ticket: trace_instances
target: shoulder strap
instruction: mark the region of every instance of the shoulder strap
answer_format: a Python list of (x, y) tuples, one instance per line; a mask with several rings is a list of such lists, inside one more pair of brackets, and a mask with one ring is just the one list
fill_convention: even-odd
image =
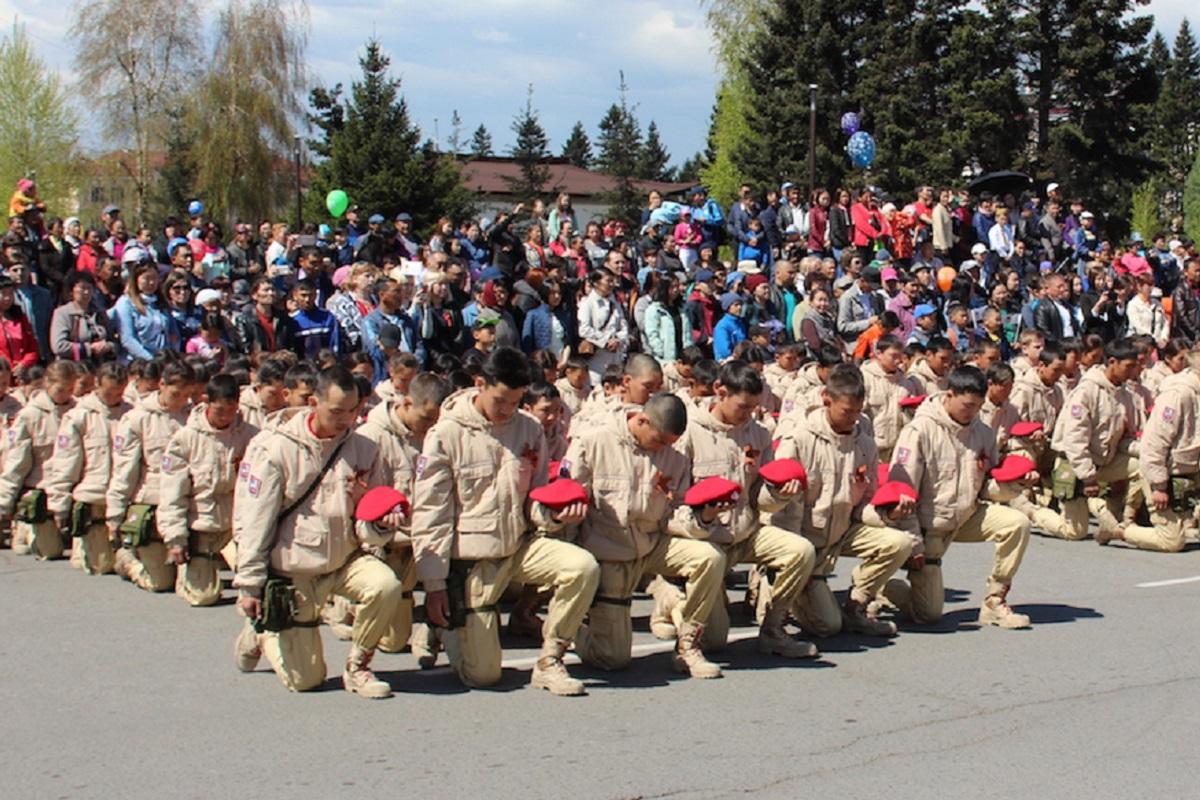
[(286, 507), (277, 517), (277, 521), (281, 521), (293, 513), (308, 499), (321, 483), (324, 477), (332, 466), (349, 437), (340, 442), (326, 461), (317, 475), (298, 499)]

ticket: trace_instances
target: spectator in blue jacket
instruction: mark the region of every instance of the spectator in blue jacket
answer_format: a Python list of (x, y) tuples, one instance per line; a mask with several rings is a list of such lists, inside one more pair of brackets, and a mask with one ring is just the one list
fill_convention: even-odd
[(159, 276), (157, 264), (144, 263), (137, 266), (129, 278), (125, 293), (115, 304), (111, 313), (119, 333), (120, 355), (121, 363), (128, 363), (136, 359), (152, 360), (156, 353), (167, 348), (169, 335), (172, 329), (172, 322), (163, 309), (157, 293), (159, 286)]
[(361, 325), (364, 349), (370, 354), (375, 365), (376, 383), (387, 376), (388, 353), (381, 347), (379, 340), (381, 329), (386, 325), (394, 326), (401, 331), (400, 351), (414, 354), (423, 367), (426, 362), (427, 353), (414, 320), (404, 309), (404, 299), (405, 287), (394, 280), (384, 278), (376, 284), (379, 302), (375, 310), (364, 318)]
[(730, 358), (736, 345), (748, 337), (748, 329), (745, 321), (741, 316), (744, 306), (744, 301), (741, 295), (730, 291), (721, 297), (721, 304), (724, 314), (718, 322), (714, 329), (713, 340), (713, 351), (715, 361), (722, 362)]
[(547, 279), (542, 282), (540, 293), (543, 302), (528, 312), (524, 319), (522, 335), (522, 347), (528, 354), (541, 349), (552, 354), (556, 361), (560, 360), (563, 349), (567, 346), (573, 346), (575, 340), (574, 325), (574, 316), (563, 305), (563, 297), (561, 285), (555, 279)]
[(291, 316), (295, 324), (293, 349), (300, 359), (315, 359), (322, 349), (329, 349), (340, 355), (343, 347), (343, 337), (337, 318), (327, 310), (316, 306), (317, 289), (313, 282), (306, 280), (297, 281), (291, 293), (297, 309)]
[(720, 244), (725, 222), (724, 215), (719, 204), (714, 200), (708, 198), (706, 189), (702, 186), (695, 186), (689, 192), (689, 204), (692, 209), (692, 219), (700, 224), (703, 232), (703, 239), (701, 247), (708, 245), (715, 247)]

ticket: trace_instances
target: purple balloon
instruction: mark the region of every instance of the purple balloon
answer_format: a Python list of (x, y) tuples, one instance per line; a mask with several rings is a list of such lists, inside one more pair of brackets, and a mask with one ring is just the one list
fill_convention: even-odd
[(858, 131), (860, 127), (860, 122), (858, 114), (854, 112), (846, 112), (841, 119), (841, 128), (846, 135), (852, 135)]

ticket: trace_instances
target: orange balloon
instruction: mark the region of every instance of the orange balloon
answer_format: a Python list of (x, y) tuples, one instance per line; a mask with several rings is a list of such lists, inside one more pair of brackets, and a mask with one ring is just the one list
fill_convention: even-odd
[(954, 280), (957, 276), (957, 271), (952, 267), (948, 266), (944, 266), (937, 272), (937, 284), (943, 293), (948, 292), (952, 285)]

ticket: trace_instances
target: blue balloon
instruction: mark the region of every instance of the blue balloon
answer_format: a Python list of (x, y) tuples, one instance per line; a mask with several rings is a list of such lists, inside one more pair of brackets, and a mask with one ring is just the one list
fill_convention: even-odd
[(187, 209), (189, 216), (194, 217), (203, 214), (204, 210), (203, 202), (196, 200), (189, 202)]
[(858, 131), (851, 136), (847, 146), (847, 152), (853, 165), (861, 170), (870, 167), (876, 156), (876, 145), (872, 136), (864, 131)]
[(860, 122), (858, 114), (854, 112), (846, 112), (841, 119), (841, 128), (845, 134), (852, 135), (859, 131), (860, 126)]

